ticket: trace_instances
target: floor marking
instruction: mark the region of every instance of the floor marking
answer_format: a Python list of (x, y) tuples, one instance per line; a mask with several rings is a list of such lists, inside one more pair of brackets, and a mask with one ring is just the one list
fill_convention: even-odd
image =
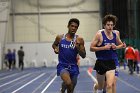
[(87, 71), (88, 75), (89, 75), (94, 82), (94, 83), (98, 84), (98, 81), (97, 80), (88, 69)]
[(119, 78), (118, 79), (118, 80), (130, 87), (138, 91), (140, 91), (140, 89), (135, 87), (127, 82)]
[[(127, 82), (119, 78), (118, 79), (118, 80), (130, 87), (138, 91), (140, 91), (140, 89), (135, 87)], [(98, 83), (97, 79), (91, 74), (89, 70), (87, 72), (88, 74), (92, 79), (95, 83)]]
[(42, 88), (40, 87), (48, 81), (48, 80), (54, 76), (56, 72), (53, 73), (45, 80), (31, 93), (35, 93), (39, 88)]
[(16, 75), (17, 74), (19, 73), (14, 73), (16, 74), (9, 75), (2, 78), (0, 78), (0, 80), (2, 80), (8, 78), (9, 78)]
[(26, 80), (30, 79), (30, 76), (32, 77), (33, 76), (34, 78), (34, 75), (33, 75), (31, 76), (31, 75), (28, 77), (24, 79), (19, 81), (11, 86), (7, 87), (9, 88), (3, 88), (1, 91), (0, 89), (1, 93), (5, 93), (5, 91), (6, 91), (13, 88), (14, 87), (19, 87), (16, 85), (23, 83), (21, 84), (26, 84), (23, 82), (26, 82)]
[(57, 75), (54, 76), (54, 77), (48, 84), (41, 93), (45, 93), (45, 92), (51, 84), (52, 84), (55, 79), (56, 79)]
[(20, 87), (11, 93), (15, 93), (29, 84), (36, 80), (46, 74), (44, 73), (42, 73), (42, 74), (35, 78), (29, 82)]
[(13, 82), (25, 77), (28, 77), (26, 76), (30, 75), (30, 73), (25, 75), (24, 75), (20, 77), (9, 82), (5, 83), (1, 85), (0, 86), (1, 87), (2, 87)]

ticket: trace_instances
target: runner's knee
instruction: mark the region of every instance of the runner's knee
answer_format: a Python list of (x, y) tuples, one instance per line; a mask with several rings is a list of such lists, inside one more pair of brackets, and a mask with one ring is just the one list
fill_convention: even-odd
[(70, 80), (66, 80), (68, 81), (65, 81), (66, 86), (67, 85), (71, 85), (72, 81)]
[(107, 88), (112, 88), (113, 84), (112, 83), (108, 83), (110, 84), (107, 84)]

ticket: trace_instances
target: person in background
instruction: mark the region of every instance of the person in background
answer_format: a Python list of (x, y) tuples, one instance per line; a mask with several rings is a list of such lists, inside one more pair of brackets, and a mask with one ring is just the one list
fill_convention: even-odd
[(134, 72), (136, 69), (137, 74), (139, 74), (139, 69), (140, 57), (140, 53), (138, 49), (138, 48), (135, 47), (135, 55), (136, 57), (134, 65)]
[(138, 61), (137, 68), (137, 72), (139, 75), (140, 67), (140, 52), (139, 50)]
[(95, 65), (94, 70), (96, 70), (96, 74), (98, 83), (99, 84), (94, 86), (97, 87), (98, 85), (98, 89), (97, 91), (95, 90), (96, 93), (103, 93), (103, 89), (105, 82), (105, 76), (106, 78), (106, 83), (107, 93), (113, 93), (113, 87), (115, 75), (115, 71), (116, 67), (115, 60), (119, 58), (118, 57), (117, 54), (116, 49), (120, 49), (123, 48), (123, 44), (120, 38), (120, 34), (119, 31), (113, 29), (115, 26), (117, 21), (117, 17), (115, 15), (109, 14), (103, 18), (103, 25), (104, 29), (99, 30), (96, 34), (91, 43), (90, 50), (91, 52), (95, 52), (97, 59)]
[(6, 57), (6, 59), (8, 60), (9, 66), (8, 64), (9, 68), (10, 72), (12, 69), (12, 54), (11, 49), (6, 50), (8, 51)]
[(5, 53), (4, 56), (4, 62), (6, 69), (9, 69), (7, 56), (7, 53)]
[(19, 48), (17, 55), (18, 53), (19, 66), (19, 67), (22, 71), (24, 68), (24, 55), (25, 55), (23, 50), (23, 46), (20, 46), (20, 50)]
[(15, 67), (16, 69), (16, 49), (13, 49), (12, 56), (13, 63), (12, 61), (13, 65), (12, 63), (14, 69)]
[(67, 91), (67, 93), (73, 93), (74, 91), (74, 89), (77, 83), (77, 78), (79, 74), (79, 68), (77, 64), (77, 55), (79, 55), (83, 58), (87, 57), (86, 56), (86, 52), (84, 44), (84, 42), (83, 38), (78, 35), (76, 35), (76, 33), (78, 29), (80, 23), (78, 19), (76, 18), (71, 18), (68, 23), (67, 28), (68, 28), (68, 32), (66, 34), (58, 35), (57, 35), (53, 44), (52, 43), (52, 48), (53, 48), (55, 53), (58, 54), (58, 60), (59, 62), (57, 66), (57, 75), (60, 76), (63, 82), (62, 83), (61, 93), (65, 93), (65, 87)]
[(134, 62), (136, 58), (135, 53), (135, 51), (131, 44), (128, 44), (128, 45), (125, 50), (125, 58), (128, 64), (129, 70), (131, 75), (132, 73), (133, 75), (134, 67)]

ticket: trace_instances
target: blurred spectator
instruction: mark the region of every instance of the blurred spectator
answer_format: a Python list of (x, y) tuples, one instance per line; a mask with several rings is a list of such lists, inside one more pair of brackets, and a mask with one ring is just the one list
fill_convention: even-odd
[(12, 59), (13, 63), (12, 61), (13, 65), (12, 63), (14, 69), (16, 66), (16, 49), (13, 49), (12, 55)]
[(8, 60), (9, 66), (9, 70), (13, 70), (11, 69), (12, 63), (12, 54), (11, 49), (8, 49), (8, 53), (6, 55), (6, 59)]
[(126, 48), (125, 51), (125, 58), (128, 64), (129, 70), (131, 75), (132, 74), (133, 74), (134, 67), (133, 64), (134, 66), (135, 56), (135, 51), (133, 47), (129, 44)]
[(19, 51), (18, 49), (18, 54), (19, 66), (19, 67), (22, 71), (24, 67), (24, 54), (23, 47), (21, 45)]
[(140, 53), (138, 49), (136, 47), (135, 50), (135, 55), (136, 57), (134, 65), (134, 72), (136, 68), (137, 69), (137, 73), (139, 73), (139, 67), (140, 57)]
[(9, 68), (8, 64), (7, 53), (5, 53), (4, 56), (4, 63), (6, 67), (7, 70)]

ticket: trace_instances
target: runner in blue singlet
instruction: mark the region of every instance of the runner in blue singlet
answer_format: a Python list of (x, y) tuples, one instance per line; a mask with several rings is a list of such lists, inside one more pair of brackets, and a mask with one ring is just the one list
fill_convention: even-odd
[[(115, 64), (116, 66), (115, 73), (115, 77), (112, 90), (113, 93), (116, 93), (116, 85), (117, 79), (119, 75), (119, 69), (120, 65), (119, 62), (118, 57), (117, 55), (115, 59), (114, 57)], [(106, 93), (106, 78), (105, 80), (105, 84), (103, 89), (103, 93)], [(123, 41), (123, 48), (126, 48), (126, 45)], [(114, 32), (114, 33), (118, 33), (115, 29)]]
[(62, 35), (58, 35), (55, 40), (52, 46), (54, 50), (55, 53), (58, 54), (58, 60), (59, 62), (57, 66), (57, 75), (60, 76), (63, 81), (62, 84), (61, 93), (65, 93), (65, 90), (67, 90), (67, 93), (73, 93), (75, 87), (77, 82), (77, 78), (79, 73), (79, 68), (77, 64), (77, 55), (79, 55), (83, 58), (87, 57), (86, 56), (86, 53), (84, 45), (84, 41), (83, 38), (77, 35), (74, 34), (76, 33), (79, 26), (79, 20), (75, 18), (73, 18), (69, 20), (68, 25), (68, 33)]
[(97, 59), (94, 69), (96, 70), (96, 74), (98, 83), (98, 89), (96, 93), (102, 93), (103, 87), (105, 82), (105, 78), (106, 76), (107, 92), (108, 93), (113, 93), (113, 86), (115, 75), (115, 68), (116, 70), (115, 60), (117, 57), (116, 49), (119, 49), (123, 48), (123, 44), (121, 40), (120, 39), (119, 35), (119, 31), (116, 30), (115, 33), (113, 29), (115, 27), (117, 19), (117, 17), (113, 15), (109, 14), (107, 15), (103, 18), (103, 23), (102, 21), (104, 29), (100, 30), (96, 33), (95, 38), (94, 37), (92, 43), (91, 41), (90, 51), (95, 52)]

